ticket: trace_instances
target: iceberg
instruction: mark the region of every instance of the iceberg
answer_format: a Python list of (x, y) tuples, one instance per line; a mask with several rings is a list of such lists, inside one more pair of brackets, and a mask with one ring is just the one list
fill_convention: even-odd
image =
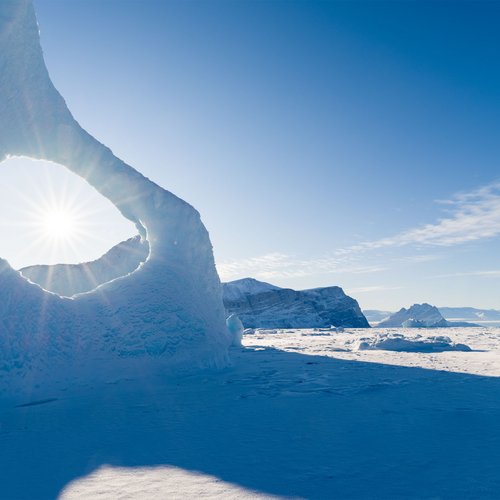
[(148, 256), (138, 267), (91, 290), (68, 298), (45, 290), (12, 268), (6, 260), (0, 260), (0, 386), (14, 391), (80, 376), (97, 375), (101, 370), (123, 372), (129, 367), (151, 363), (153, 359), (165, 366), (220, 366), (226, 364), (230, 338), (226, 328), (221, 286), (216, 270), (210, 239), (198, 213), (192, 206), (156, 184), (116, 157), (109, 148), (100, 143), (80, 126), (69, 111), (64, 100), (52, 84), (44, 62), (34, 8), (31, 0), (2, 0), (0, 6), (0, 161), (17, 156), (50, 161), (62, 165), (85, 180), (118, 208), (122, 215), (134, 223), (142, 241), (147, 242)]
[(232, 339), (232, 345), (238, 347), (242, 347), (242, 337), (245, 329), (239, 317), (235, 314), (231, 314), (226, 320), (226, 324), (229, 332)]

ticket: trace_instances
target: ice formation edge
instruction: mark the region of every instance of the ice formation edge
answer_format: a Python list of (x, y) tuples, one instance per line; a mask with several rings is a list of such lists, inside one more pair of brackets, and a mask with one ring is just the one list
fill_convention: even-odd
[(4, 260), (0, 261), (0, 384), (11, 388), (61, 378), (99, 372), (98, 364), (110, 371), (114, 360), (121, 371), (125, 370), (129, 360), (136, 367), (139, 360), (155, 360), (170, 366), (220, 366), (226, 364), (229, 339), (226, 329), (220, 281), (216, 271), (211, 242), (199, 214), (192, 206), (156, 184), (122, 161), (81, 127), (70, 113), (64, 100), (52, 84), (44, 62), (34, 8), (31, 0), (3, 0), (0, 6), (0, 161), (12, 156), (21, 156), (58, 163), (84, 179), (117, 207), (123, 216), (135, 223), (142, 238), (149, 242), (149, 257), (135, 272), (105, 284), (92, 291), (69, 299), (48, 292), (25, 278)]

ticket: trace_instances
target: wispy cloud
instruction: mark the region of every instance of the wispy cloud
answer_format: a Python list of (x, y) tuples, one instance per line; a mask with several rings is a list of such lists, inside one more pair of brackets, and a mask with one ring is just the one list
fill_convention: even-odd
[[(223, 281), (245, 276), (254, 276), (262, 279), (300, 277), (323, 273), (349, 273), (354, 274), (378, 272), (386, 270), (384, 266), (359, 265), (360, 255), (375, 250), (411, 246), (448, 247), (478, 240), (490, 238), (500, 235), (500, 182), (496, 182), (467, 193), (459, 193), (448, 200), (437, 200), (438, 203), (446, 207), (446, 216), (431, 224), (424, 225), (401, 232), (392, 236), (365, 242), (336, 250), (327, 256), (308, 259), (299, 259), (289, 255), (280, 253), (271, 253), (261, 256), (218, 264), (218, 269)], [(405, 257), (405, 262), (416, 263), (434, 260), (440, 256), (429, 254)]]
[(303, 276), (302, 270), (298, 260), (294, 259), (290, 256), (282, 253), (275, 252), (264, 255), (232, 261), (221, 262), (217, 265), (218, 271), (223, 280), (244, 276), (253, 276), (263, 278), (269, 278), (278, 276), (291, 277)]
[(353, 257), (346, 255), (337, 255), (308, 259), (301, 259), (281, 253), (270, 253), (265, 255), (233, 261), (222, 262), (217, 265), (218, 271), (223, 281), (245, 276), (250, 276), (262, 279), (303, 277), (323, 273), (336, 273), (367, 274), (380, 272), (387, 269), (383, 266), (358, 265)]
[(500, 270), (485, 270), (483, 271), (459, 272), (455, 273), (451, 273), (429, 276), (430, 279), (440, 278), (461, 277), (470, 277), (474, 276), (490, 278), (500, 278)]
[(500, 181), (467, 193), (459, 193), (449, 200), (437, 200), (442, 204), (447, 206), (448, 217), (440, 218), (437, 223), (424, 225), (398, 234), (394, 236), (358, 245), (367, 249), (374, 249), (393, 246), (418, 245), (449, 246), (460, 244), (476, 240), (494, 237), (500, 235)]
[(364, 287), (350, 288), (347, 290), (349, 294), (355, 294), (366, 293), (384, 291), (394, 290), (398, 290), (402, 288), (403, 287), (394, 286), (390, 286), (376, 285), (374, 286), (368, 286)]
[(397, 261), (405, 263), (415, 264), (416, 263), (422, 263), (434, 261), (444, 258), (443, 257), (442, 255), (434, 254), (423, 254), (421, 255), (413, 255), (402, 257), (397, 259)]

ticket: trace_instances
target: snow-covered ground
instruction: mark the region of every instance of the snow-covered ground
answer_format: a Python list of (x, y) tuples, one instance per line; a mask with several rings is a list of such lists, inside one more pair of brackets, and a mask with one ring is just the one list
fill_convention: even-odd
[(396, 332), (411, 340), (417, 333), (425, 338), (443, 334), (438, 330), (348, 330), (343, 333), (308, 330), (261, 332), (244, 336), (244, 348), (232, 348), (233, 366), (218, 372), (205, 371), (192, 375), (148, 375), (119, 379), (110, 378), (105, 385), (81, 384), (56, 393), (48, 393), (43, 401), (0, 402), (0, 495), (1, 499), (88, 498), (259, 498), (280, 497), (336, 499), (365, 498), (499, 498), (500, 487), (500, 330), (456, 328), (444, 331), (452, 342), (469, 345), (471, 352), (451, 351), (428, 353), (357, 349), (359, 345)]

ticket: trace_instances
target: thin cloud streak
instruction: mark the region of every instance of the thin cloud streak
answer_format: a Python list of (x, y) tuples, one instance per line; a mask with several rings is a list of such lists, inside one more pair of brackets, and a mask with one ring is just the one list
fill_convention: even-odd
[(413, 264), (417, 263), (421, 263), (430, 262), (442, 259), (443, 257), (442, 255), (430, 254), (425, 254), (423, 255), (417, 255), (402, 257), (397, 259), (398, 262)]
[(223, 262), (217, 265), (218, 271), (223, 281), (249, 276), (256, 277), (260, 279), (285, 278), (292, 278), (309, 276), (314, 274), (337, 273), (368, 274), (386, 271), (386, 267), (361, 265), (356, 264), (355, 260), (349, 256), (338, 256), (324, 257), (313, 259), (299, 259), (292, 256), (276, 252), (260, 256), (235, 261)]
[[(437, 202), (447, 207), (448, 216), (440, 219), (435, 224), (428, 224), (402, 232), (391, 237), (361, 243), (337, 250), (329, 256), (309, 259), (298, 259), (286, 254), (278, 253), (271, 253), (261, 256), (217, 264), (222, 279), (227, 280), (245, 276), (254, 276), (262, 279), (303, 277), (323, 273), (348, 273), (355, 274), (381, 272), (387, 269), (382, 266), (363, 266), (356, 263), (361, 254), (375, 250), (411, 246), (448, 247), (482, 239), (492, 238), (500, 235), (500, 182), (496, 182), (467, 193), (459, 193), (448, 200), (437, 200)], [(411, 264), (429, 261), (441, 257), (430, 255), (402, 258)]]
[(481, 239), (494, 237), (500, 235), (500, 181), (478, 189), (469, 193), (459, 193), (449, 200), (439, 201), (439, 203), (449, 206), (449, 216), (441, 219), (436, 224), (429, 224), (403, 232), (395, 236), (361, 244), (360, 246), (369, 249), (375, 249), (394, 246), (416, 245), (451, 246)]
[(462, 272), (443, 274), (439, 275), (435, 275), (428, 277), (431, 279), (439, 278), (462, 277), (472, 277), (474, 276), (492, 278), (500, 278), (500, 270), (486, 270), (484, 271), (480, 271)]
[(373, 286), (368, 286), (364, 287), (350, 288), (347, 290), (348, 294), (354, 294), (367, 293), (383, 291), (398, 290), (402, 289), (402, 287), (396, 286), (390, 286), (377, 285)]

